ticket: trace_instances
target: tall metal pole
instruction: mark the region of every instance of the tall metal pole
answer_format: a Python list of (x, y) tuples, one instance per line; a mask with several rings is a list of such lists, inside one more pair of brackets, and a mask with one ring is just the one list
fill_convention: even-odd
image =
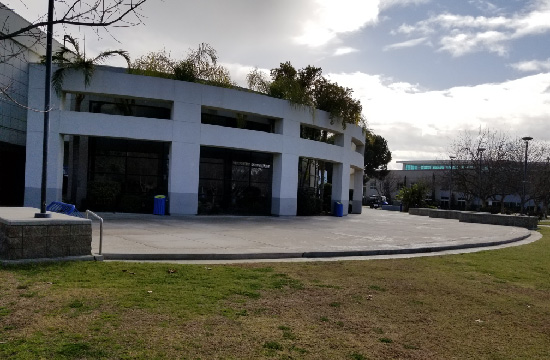
[(532, 137), (524, 137), (521, 139), (525, 141), (525, 160), (524, 164), (523, 185), (523, 194), (521, 208), (521, 214), (523, 215), (525, 211), (524, 212), (524, 207), (526, 199), (526, 184), (527, 174), (528, 154), (528, 145), (529, 141), (533, 139)]
[(479, 211), (481, 210), (482, 200), (482, 157), (483, 151), (487, 150), (484, 148), (478, 148), (479, 160), (479, 202), (477, 210)]
[(46, 54), (45, 94), (44, 107), (43, 154), (41, 188), (41, 196), (40, 213), (35, 213), (35, 218), (48, 218), (52, 215), (46, 212), (46, 200), (47, 178), (47, 163), (48, 151), (49, 125), (49, 113), (51, 105), (51, 82), (52, 60), (53, 27), (54, 0), (49, 0), (48, 11), (47, 39)]

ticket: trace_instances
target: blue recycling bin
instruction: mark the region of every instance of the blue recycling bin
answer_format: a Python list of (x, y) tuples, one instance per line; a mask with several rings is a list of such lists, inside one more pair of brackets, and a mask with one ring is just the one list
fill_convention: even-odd
[(153, 214), (156, 215), (165, 215), (166, 196), (162, 195), (158, 195), (154, 197), (154, 209)]
[(343, 217), (343, 204), (340, 202), (335, 202), (334, 207), (334, 216), (339, 217)]

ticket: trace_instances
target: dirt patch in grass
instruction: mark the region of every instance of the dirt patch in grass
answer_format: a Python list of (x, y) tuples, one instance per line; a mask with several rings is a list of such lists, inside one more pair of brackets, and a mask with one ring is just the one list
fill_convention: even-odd
[(39, 358), (134, 359), (321, 359), (550, 359), (550, 229), (541, 229), (544, 238), (530, 245), (464, 255), (392, 260), (230, 265), (210, 266), (124, 263), (71, 263), (0, 268), (0, 358), (21, 359)]

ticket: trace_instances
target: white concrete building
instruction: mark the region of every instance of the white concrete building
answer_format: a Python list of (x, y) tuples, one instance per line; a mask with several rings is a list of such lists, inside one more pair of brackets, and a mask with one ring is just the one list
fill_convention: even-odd
[[(45, 54), (45, 48), (39, 40), (45, 38), (45, 34), (38, 30), (34, 30), (31, 36), (18, 36), (12, 39), (0, 41), (0, 86), (8, 95), (0, 94), (0, 167), (2, 175), (0, 179), (0, 205), (21, 205), (23, 201), (27, 115), (28, 76), (29, 63), (40, 62), (41, 56)], [(0, 33), (6, 34), (30, 25), (30, 23), (0, 3)], [(54, 42), (54, 48), (60, 47), (60, 43)], [(41, 103), (39, 109), (44, 108)]]
[[(327, 113), (317, 110), (313, 116), (307, 109), (296, 109), (286, 101), (251, 92), (159, 78), (127, 74), (124, 69), (101, 67), (96, 70), (90, 85), (86, 88), (81, 74), (73, 73), (64, 80), (62, 98), (52, 97), (54, 111), (50, 115), (49, 152), (48, 156), (47, 203), (67, 197), (93, 210), (95, 206), (112, 206), (115, 211), (131, 211), (133, 205), (145, 212), (152, 208), (153, 195), (168, 195), (170, 214), (193, 214), (209, 212), (250, 213), (281, 215), (296, 215), (297, 205), (298, 167), (300, 158), (311, 158), (332, 163), (332, 201), (343, 203), (344, 214), (348, 214), (349, 190), (355, 189), (351, 203), (352, 213), (361, 213), (362, 203), (364, 135), (360, 127), (348, 124), (345, 131), (340, 123), (331, 124)], [(25, 188), (25, 206), (39, 206), (40, 195), (43, 125), (42, 114), (29, 111), (27, 115)], [(29, 72), (29, 107), (41, 107), (44, 99), (44, 66), (31, 64)], [(334, 144), (300, 138), (303, 126), (329, 130), (335, 137)], [(110, 197), (117, 197), (119, 202), (108, 204), (101, 202)], [(69, 174), (68, 184), (63, 188), (64, 167)], [(85, 95), (82, 102), (75, 95)]]

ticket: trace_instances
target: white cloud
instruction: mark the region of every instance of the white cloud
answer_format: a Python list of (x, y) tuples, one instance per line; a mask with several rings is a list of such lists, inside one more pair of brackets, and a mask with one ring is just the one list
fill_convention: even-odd
[(499, 11), (500, 9), (494, 4), (488, 1), (480, 0), (470, 0), (469, 3), (472, 4), (478, 8), (478, 9), (487, 13), (495, 13)]
[(450, 141), (456, 137), (459, 132), (466, 130), (477, 130), (480, 126), (507, 132), (514, 136), (528, 133), (538, 134), (537, 139), (550, 141), (550, 124), (547, 119), (550, 112), (550, 73), (534, 75), (510, 81), (472, 86), (455, 87), (442, 91), (431, 91), (423, 89), (418, 85), (406, 83), (397, 83), (381, 76), (357, 72), (348, 74), (330, 74), (330, 78), (341, 85), (355, 89), (354, 95), (362, 101), (364, 114), (373, 130), (386, 138), (391, 149), (394, 153), (394, 160), (399, 160), (428, 158), (433, 159), (445, 152)]
[(506, 55), (508, 52), (508, 47), (507, 40), (509, 39), (505, 34), (495, 31), (486, 31), (488, 32), (472, 33), (456, 33), (449, 36), (445, 36), (441, 38), (439, 51), (446, 51), (457, 57), (476, 51), (487, 50), (502, 56)]
[(391, 7), (398, 6), (420, 5), (429, 3), (432, 0), (381, 0), (380, 3), (380, 10), (384, 10)]
[(309, 19), (305, 22), (302, 35), (295, 37), (295, 41), (299, 44), (315, 47), (325, 45), (332, 41), (338, 40), (338, 36), (341, 34), (358, 31), (369, 23), (375, 23), (378, 21), (379, 9), (379, 0), (371, 0), (367, 1), (359, 0), (341, 0), (337, 2), (330, 0), (314, 0), (316, 7), (313, 18)]
[(351, 47), (343, 47), (336, 49), (336, 50), (333, 55), (334, 56), (340, 56), (356, 52), (360, 51), (359, 50)]
[(393, 50), (412, 47), (427, 43), (428, 38), (427, 37), (423, 37), (421, 38), (413, 39), (402, 42), (389, 45), (385, 46), (383, 49), (384, 51)]
[(524, 61), (512, 64), (510, 66), (515, 69), (522, 72), (539, 72), (550, 71), (550, 58), (548, 58), (548, 59), (544, 61), (538, 60)]
[[(511, 41), (526, 37), (550, 32), (550, 0), (540, 0), (531, 5), (528, 10), (508, 16), (495, 16), (491, 17), (481, 16), (468, 16), (445, 13), (433, 16), (425, 20), (420, 21), (412, 25), (404, 24), (392, 31), (392, 35), (401, 34), (408, 36), (431, 36), (435, 37), (434, 43), (440, 44), (438, 50), (448, 52), (454, 56), (461, 56), (472, 52), (485, 51), (496, 53), (501, 56), (507, 55)], [(490, 7), (490, 3), (485, 4)]]

